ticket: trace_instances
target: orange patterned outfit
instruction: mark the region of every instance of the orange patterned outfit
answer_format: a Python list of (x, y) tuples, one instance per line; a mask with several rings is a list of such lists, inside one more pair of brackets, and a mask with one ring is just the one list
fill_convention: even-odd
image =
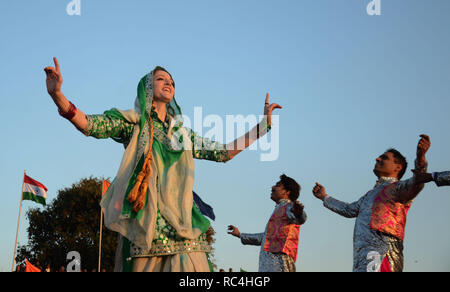
[[(356, 218), (353, 242), (354, 246), (353, 257), (353, 271), (358, 272), (399, 272), (403, 271), (403, 244), (407, 214), (412, 204), (412, 200), (405, 200), (405, 198), (414, 197), (423, 189), (424, 185), (418, 185), (414, 184), (414, 177), (403, 181), (399, 181), (395, 178), (389, 177), (380, 177), (374, 188), (368, 192), (356, 202), (350, 204), (339, 201), (329, 196), (324, 199), (324, 206), (329, 209), (347, 218)], [(426, 172), (426, 166), (420, 169), (416, 164), (416, 170), (422, 172)]]
[(283, 199), (278, 202), (272, 215), (267, 225), (264, 233), (253, 234), (241, 233), (241, 242), (246, 245), (256, 245), (261, 246), (259, 261), (259, 272), (295, 272), (295, 263), (297, 256), (299, 237), (300, 225), (305, 223), (306, 219), (306, 214), (303, 210), (302, 216), (298, 217), (291, 212), (292, 202), (287, 199)]

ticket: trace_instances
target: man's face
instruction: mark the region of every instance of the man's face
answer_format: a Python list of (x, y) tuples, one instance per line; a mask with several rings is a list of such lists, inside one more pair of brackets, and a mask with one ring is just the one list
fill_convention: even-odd
[(280, 200), (289, 198), (289, 191), (285, 190), (283, 185), (280, 180), (273, 187), (272, 185), (271, 199), (277, 203)]
[(379, 177), (383, 176), (386, 177), (394, 177), (398, 178), (398, 174), (402, 169), (402, 165), (397, 163), (395, 160), (393, 153), (389, 152), (385, 152), (376, 159), (376, 163), (373, 170), (376, 176)]

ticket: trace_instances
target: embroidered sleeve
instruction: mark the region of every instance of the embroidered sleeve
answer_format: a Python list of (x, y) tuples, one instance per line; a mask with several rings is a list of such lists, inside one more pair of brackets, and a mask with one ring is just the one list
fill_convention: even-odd
[(115, 118), (104, 115), (86, 115), (88, 124), (83, 132), (86, 136), (90, 136), (98, 139), (102, 139), (111, 138), (120, 143), (127, 144), (131, 137), (134, 127), (134, 125), (123, 120), (118, 118)]
[(247, 245), (253, 245), (260, 246), (264, 237), (265, 234), (263, 233), (251, 234), (245, 233), (241, 233), (240, 237), (242, 244)]
[(433, 173), (433, 179), (435, 182), (437, 186), (446, 186), (450, 185), (450, 171), (445, 171), (443, 172), (437, 172)]
[(329, 196), (325, 198), (323, 203), (325, 207), (334, 212), (338, 214), (347, 218), (354, 218), (358, 216), (360, 207), (362, 201), (365, 196), (363, 197), (359, 200), (350, 204), (335, 199), (330, 196)]
[(195, 132), (191, 130), (191, 138), (193, 150), (193, 157), (197, 159), (201, 159), (214, 161), (219, 162), (225, 162), (229, 160), (228, 151), (226, 149), (226, 145), (222, 144), (218, 142), (211, 141), (210, 139), (201, 137)]
[[(420, 192), (424, 188), (424, 184), (415, 184), (414, 176), (409, 179), (398, 182), (396, 186), (396, 191), (393, 195), (395, 200), (402, 203), (410, 203)], [(427, 163), (422, 167), (419, 166), (416, 159), (415, 164), (415, 171), (422, 173), (427, 173)]]

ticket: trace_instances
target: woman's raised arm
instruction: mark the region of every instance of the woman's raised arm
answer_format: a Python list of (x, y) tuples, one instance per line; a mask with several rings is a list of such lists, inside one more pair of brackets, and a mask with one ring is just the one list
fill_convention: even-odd
[(269, 101), (269, 93), (267, 93), (266, 96), (264, 110), (264, 114), (265, 118), (258, 125), (253, 128), (243, 136), (230, 143), (226, 148), (232, 150), (228, 150), (228, 156), (230, 160), (234, 157), (252, 144), (258, 139), (266, 134), (268, 130), (271, 126), (272, 120), (272, 113), (274, 109), (280, 109), (283, 107), (278, 104), (274, 103), (270, 104)]
[(56, 67), (47, 67), (43, 69), (46, 73), (46, 82), (47, 90), (49, 94), (58, 108), (60, 115), (64, 117), (70, 121), (78, 130), (83, 131), (86, 127), (88, 123), (87, 119), (84, 113), (80, 110), (75, 107), (64, 95), (61, 90), (63, 79), (60, 70), (60, 66), (55, 56), (53, 59)]

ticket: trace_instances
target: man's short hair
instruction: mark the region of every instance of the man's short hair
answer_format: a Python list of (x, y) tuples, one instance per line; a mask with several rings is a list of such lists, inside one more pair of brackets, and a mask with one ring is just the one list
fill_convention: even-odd
[(398, 179), (400, 180), (406, 172), (408, 163), (407, 162), (406, 158), (397, 150), (393, 148), (391, 148), (386, 151), (387, 152), (389, 152), (393, 154), (394, 158), (396, 163), (400, 164), (402, 167), (401, 171), (398, 174)]
[(289, 198), (292, 201), (296, 201), (300, 195), (301, 187), (295, 180), (289, 177), (284, 174), (283, 173), (280, 177), (280, 181), (282, 184), (285, 190), (290, 191)]

